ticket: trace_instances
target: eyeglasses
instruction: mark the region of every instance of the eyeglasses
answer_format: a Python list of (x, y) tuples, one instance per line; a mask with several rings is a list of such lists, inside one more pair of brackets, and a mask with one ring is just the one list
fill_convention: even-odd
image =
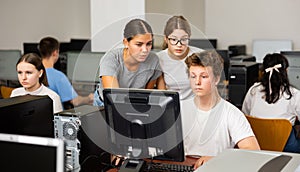
[(179, 43), (182, 45), (187, 45), (189, 42), (189, 38), (175, 39), (177, 38), (168, 38), (169, 41), (171, 45), (177, 45)]

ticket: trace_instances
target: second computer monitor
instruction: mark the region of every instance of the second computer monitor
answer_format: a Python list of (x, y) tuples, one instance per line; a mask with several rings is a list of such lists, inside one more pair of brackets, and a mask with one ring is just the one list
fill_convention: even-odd
[(224, 62), (224, 76), (222, 73), (221, 79), (224, 80), (228, 80), (228, 75), (230, 63), (230, 60), (228, 50), (216, 50), (217, 52), (222, 58)]
[(27, 95), (20, 96), (4, 99), (0, 99), (0, 118), (1, 116), (0, 125), (0, 133), (37, 136), (46, 137), (54, 137), (53, 108), (53, 103), (52, 99), (47, 96)]
[(99, 65), (101, 58), (106, 54), (103, 52), (69, 52), (65, 53), (67, 60), (67, 75), (69, 79), (73, 82), (79, 81), (84, 82), (91, 82), (96, 83), (94, 82), (99, 82)]
[(184, 154), (182, 128), (181, 121), (179, 96), (178, 92), (158, 90), (134, 89), (104, 89), (103, 94), (105, 107), (106, 119), (107, 122), (110, 127), (109, 136), (109, 140), (111, 143), (111, 153), (137, 159), (146, 158), (162, 159), (176, 161), (184, 161)]
[(16, 65), (18, 61), (21, 56), (21, 51), (19, 50), (0, 50), (0, 80), (12, 80), (17, 81), (18, 79), (16, 68)]

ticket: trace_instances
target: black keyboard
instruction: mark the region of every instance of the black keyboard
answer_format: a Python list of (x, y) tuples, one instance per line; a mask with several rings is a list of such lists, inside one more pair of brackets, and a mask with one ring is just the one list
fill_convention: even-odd
[(194, 171), (193, 166), (188, 165), (176, 164), (160, 163), (147, 162), (146, 165), (144, 169), (144, 172), (192, 172)]

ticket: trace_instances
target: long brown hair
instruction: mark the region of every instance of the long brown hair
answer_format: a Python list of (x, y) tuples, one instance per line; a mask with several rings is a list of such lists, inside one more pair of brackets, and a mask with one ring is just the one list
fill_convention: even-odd
[[(289, 65), (287, 58), (283, 55), (278, 53), (274, 53), (272, 54), (268, 54), (264, 57), (263, 62), (263, 74), (261, 82), (264, 88), (263, 92), (264, 92), (266, 97), (266, 101), (270, 104), (272, 103), (276, 103), (279, 99), (281, 95), (281, 93), (285, 92), (288, 96), (287, 100), (288, 99), (292, 98), (292, 94), (290, 89), (290, 85), (287, 72), (287, 67), (288, 69)], [(271, 78), (269, 79), (270, 76), (270, 72), (266, 72), (265, 70), (270, 67), (277, 65), (277, 64), (281, 64), (281, 67), (277, 69), (280, 72), (274, 71), (272, 74)], [(271, 88), (269, 88), (269, 81), (271, 84)], [(270, 89), (272, 90), (271, 95), (270, 93)]]

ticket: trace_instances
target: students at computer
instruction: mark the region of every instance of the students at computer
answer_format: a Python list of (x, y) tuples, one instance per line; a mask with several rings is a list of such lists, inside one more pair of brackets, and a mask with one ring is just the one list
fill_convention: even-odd
[(164, 83), (156, 85), (156, 80), (160, 77), (162, 77), (161, 69), (157, 55), (151, 51), (153, 39), (153, 34), (151, 26), (145, 21), (141, 19), (133, 19), (126, 24), (123, 35), (124, 36), (123, 43), (125, 48), (114, 49), (110, 51), (101, 59), (100, 64), (100, 72), (99, 70), (100, 83), (95, 93), (95, 98), (94, 105), (103, 106), (103, 101), (100, 99), (99, 94), (102, 98), (102, 90), (105, 88), (136, 88), (151, 89), (156, 88), (161, 89), (165, 89)]
[(40, 40), (39, 45), (39, 51), (41, 55), (43, 64), (45, 66), (49, 85), (49, 88), (56, 92), (60, 97), (61, 101), (64, 105), (65, 109), (72, 108), (73, 106), (77, 106), (85, 104), (92, 104), (94, 96), (92, 92), (87, 96), (81, 96), (77, 94), (70, 82), (64, 73), (54, 68), (54, 64), (58, 61), (59, 57), (59, 45), (60, 47), (58, 40), (52, 37), (45, 37)]
[(63, 110), (59, 95), (47, 87), (48, 85), (47, 78), (44, 66), (43, 66), (41, 58), (36, 54), (34, 53), (30, 53), (22, 56), (18, 61), (16, 65), (16, 68), (19, 82), (24, 87), (17, 88), (13, 90), (10, 96), (11, 97), (19, 96), (28, 94), (33, 95), (48, 95), (53, 101), (53, 112), (56, 113), (60, 112)]
[[(246, 95), (242, 106), (242, 110), (245, 114), (257, 117), (264, 118), (277, 118), (286, 119), (290, 121), (293, 126), (296, 121), (300, 114), (300, 94), (299, 90), (290, 85), (287, 72), (289, 65), (287, 58), (283, 55), (278, 53), (274, 53), (272, 54), (268, 54), (264, 57), (262, 66), (263, 68), (263, 73), (261, 81), (254, 84), (248, 91)], [(290, 152), (295, 152), (300, 153), (300, 139), (296, 137), (294, 128), (291, 132), (285, 147), (283, 151)]]
[[(169, 18), (165, 25), (164, 32), (164, 45), (163, 50), (157, 53), (160, 60), (161, 67), (162, 67), (165, 84), (167, 89), (177, 91), (180, 93), (180, 97), (182, 100), (190, 98), (194, 95), (189, 85), (188, 76), (186, 72), (186, 66), (184, 62), (187, 56), (188, 56), (195, 52), (199, 52), (204, 50), (188, 45), (191, 34), (191, 29), (189, 24), (187, 20), (182, 16), (174, 16)], [(164, 82), (159, 80), (158, 82)]]
[(183, 127), (184, 143), (186, 155), (197, 155), (201, 156), (195, 164), (195, 169), (213, 157), (216, 156), (225, 149), (236, 147), (242, 149), (247, 149), (258, 150), (260, 148), (249, 123), (248, 122), (244, 114), (236, 107), (222, 98), (219, 94), (217, 88), (223, 69), (223, 60), (217, 52), (213, 50), (208, 50), (198, 53), (194, 53), (185, 60), (188, 70), (190, 85), (194, 94), (194, 98), (181, 101), (181, 112)]

